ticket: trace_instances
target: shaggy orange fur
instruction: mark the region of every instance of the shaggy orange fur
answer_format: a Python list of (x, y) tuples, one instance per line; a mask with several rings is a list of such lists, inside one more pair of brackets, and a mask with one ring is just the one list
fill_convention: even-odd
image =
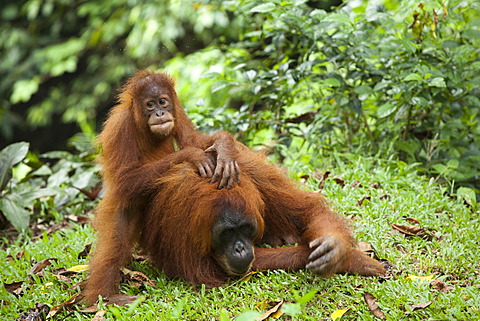
[[(106, 193), (97, 210), (94, 225), (98, 233), (98, 239), (94, 255), (90, 263), (90, 272), (85, 293), (87, 301), (91, 303), (96, 302), (98, 295), (107, 296), (116, 292), (120, 281), (120, 268), (130, 260), (132, 247), (140, 234), (140, 226), (145, 220), (145, 208), (155, 194), (155, 184), (159, 176), (176, 164), (189, 161), (206, 177), (211, 177), (213, 182), (220, 181), (215, 187), (231, 187), (234, 182), (239, 180), (239, 173), (235, 158), (237, 154), (234, 141), (230, 134), (222, 132), (210, 136), (198, 132), (186, 115), (175, 92), (173, 80), (165, 74), (141, 71), (128, 80), (118, 96), (118, 104), (113, 107), (99, 137), (101, 152), (99, 160), (102, 167), (103, 180)], [(167, 128), (159, 133), (152, 130), (151, 119), (158, 122), (169, 121)], [(158, 106), (154, 111), (150, 106)]]

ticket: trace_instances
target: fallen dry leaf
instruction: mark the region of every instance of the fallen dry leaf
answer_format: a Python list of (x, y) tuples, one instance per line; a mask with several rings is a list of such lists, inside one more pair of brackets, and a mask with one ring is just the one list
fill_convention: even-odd
[(241, 278), (236, 280), (227, 286), (225, 287), (228, 288), (234, 286), (238, 283), (241, 282), (248, 282), (254, 274), (259, 273), (255, 271), (251, 271), (249, 272), (241, 277)]
[(366, 196), (357, 201), (357, 205), (360, 206), (364, 205), (363, 204), (366, 200), (370, 201), (371, 199), (371, 197), (370, 196)]
[(334, 321), (341, 318), (344, 314), (350, 310), (351, 309), (348, 309), (344, 310), (337, 310), (333, 312), (330, 316), (333, 321)]
[(333, 180), (338, 184), (343, 186), (344, 185), (345, 185), (346, 180), (340, 177), (336, 176), (332, 178), (334, 179)]
[(356, 187), (362, 188), (363, 187), (361, 183), (359, 183), (361, 182), (357, 180), (355, 181), (349, 186), (353, 188)]
[(264, 313), (260, 316), (255, 319), (258, 321), (262, 321), (267, 319), (270, 318), (278, 319), (283, 313), (281, 312), (281, 308), (283, 304), (286, 301), (282, 300), (279, 302), (275, 302), (275, 305), (270, 309)]
[(396, 224), (394, 223), (390, 225), (396, 230), (408, 236), (418, 236), (428, 240), (432, 240), (433, 236), (424, 228), (412, 225), (406, 225)]
[(435, 276), (435, 274), (430, 274), (432, 275), (423, 276), (409, 275), (405, 278), (413, 281), (430, 282)]
[(425, 303), (420, 304), (412, 305), (412, 309), (411, 313), (412, 312), (416, 310), (423, 309), (431, 305), (437, 298), (435, 296), (435, 298), (430, 301), (429, 301)]
[(407, 217), (405, 218), (409, 223), (416, 224), (420, 224), (419, 220), (415, 218), (411, 217)]
[(374, 252), (374, 250), (371, 244), (367, 242), (360, 241), (356, 243), (356, 248), (365, 253), (369, 253)]
[(438, 280), (433, 280), (430, 284), (433, 288), (440, 292), (445, 293), (447, 293), (455, 289), (454, 288), (454, 287), (450, 285), (448, 285), (442, 281)]
[(300, 176), (300, 178), (306, 181), (310, 178), (310, 175), (308, 174), (304, 174)]
[(93, 304), (93, 305), (87, 307), (80, 310), (79, 311), (79, 312), (84, 313), (95, 313), (99, 311), (98, 309), (98, 305), (97, 304)]
[(156, 287), (155, 283), (143, 273), (138, 271), (132, 271), (128, 269), (124, 268), (123, 267), (122, 271), (124, 274), (126, 280), (124, 281), (126, 282), (130, 285), (137, 288), (143, 285), (147, 285), (151, 287)]
[(69, 276), (78, 274), (80, 272), (70, 271), (64, 268), (60, 268), (55, 270), (54, 271), (54, 275), (57, 276), (57, 275), (62, 276), (68, 277)]
[(122, 294), (118, 294), (109, 297), (106, 303), (109, 305), (116, 304), (114, 305), (125, 306), (132, 303), (138, 299), (138, 298), (142, 298), (142, 296), (130, 296)]
[(48, 318), (50, 318), (54, 316), (65, 309), (70, 310), (73, 305), (82, 301), (84, 297), (83, 293), (79, 292), (74, 295), (68, 299), (68, 300), (53, 307), (52, 308), (48, 314)]
[(101, 311), (97, 311), (94, 317), (91, 321), (103, 321), (104, 319), (104, 314), (107, 312), (104, 310), (99, 310)]
[(268, 308), (272, 305), (270, 300), (265, 300), (263, 301), (262, 301), (255, 305), (255, 308), (260, 310), (264, 310)]
[(376, 189), (380, 187), (382, 185), (380, 183), (376, 182), (375, 182), (371, 184), (370, 188), (372, 188)]
[(57, 262), (59, 260), (55, 258), (49, 258), (44, 260), (43, 260), (35, 264), (34, 265), (30, 270), (29, 273), (34, 274), (38, 274), (44, 270), (47, 266), (51, 265), (51, 262), (49, 261), (53, 261)]
[(66, 271), (73, 272), (77, 273), (87, 271), (89, 267), (88, 265), (75, 265), (77, 266), (73, 266), (67, 269)]
[[(25, 252), (25, 250), (22, 250), (20, 251), (15, 254), (15, 258), (19, 259), (24, 258)], [(15, 260), (14, 259), (14, 257), (10, 254), (9, 254), (6, 256), (6, 260), (9, 261)]]
[(382, 312), (377, 303), (378, 300), (371, 294), (367, 292), (364, 293), (364, 298), (369, 308), (373, 315), (381, 319), (386, 319), (386, 317), (384, 313)]
[(22, 291), (22, 287), (24, 283), (24, 281), (18, 281), (20, 282), (5, 283), (3, 284), (7, 292), (14, 294), (20, 294)]
[(87, 244), (86, 244), (83, 250), (78, 254), (77, 258), (79, 259), (86, 258), (89, 254), (91, 250), (92, 244), (93, 243), (89, 243)]
[(318, 187), (321, 191), (323, 189), (327, 178), (328, 178), (331, 172), (330, 171), (326, 171), (324, 172), (319, 174), (315, 174), (314, 176), (319, 179), (320, 179), (320, 181), (318, 185)]
[(68, 290), (71, 291), (75, 291), (77, 290), (84, 291), (86, 287), (87, 280), (83, 280), (71, 286)]
[(91, 220), (89, 216), (85, 215), (79, 215), (69, 214), (71, 215), (67, 215), (65, 218), (80, 225), (84, 225), (90, 222)]
[(61, 281), (65, 283), (72, 283), (72, 280), (68, 277), (64, 275), (58, 274), (53, 274), (54, 277), (58, 279), (57, 280)]

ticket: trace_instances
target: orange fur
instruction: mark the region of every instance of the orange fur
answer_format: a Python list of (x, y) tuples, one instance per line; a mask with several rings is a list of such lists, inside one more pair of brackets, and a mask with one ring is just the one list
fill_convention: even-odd
[[(204, 283), (211, 286), (221, 285), (228, 276), (213, 259), (211, 251), (211, 227), (218, 214), (227, 208), (236, 209), (256, 221), (258, 228), (257, 243), (279, 244), (297, 242), (298, 246), (271, 248), (255, 247), (254, 269), (279, 269), (296, 270), (305, 268), (312, 250), (308, 244), (322, 236), (329, 237), (336, 250), (329, 261), (328, 267), (321, 272), (326, 276), (340, 272), (358, 273), (364, 275), (381, 275), (385, 271), (380, 263), (354, 249), (354, 240), (343, 219), (330, 210), (326, 200), (319, 194), (303, 191), (293, 184), (274, 166), (267, 163), (264, 157), (253, 153), (226, 133), (220, 133), (210, 136), (199, 133), (185, 114), (176, 95), (171, 78), (165, 75), (142, 71), (130, 79), (120, 93), (119, 102), (112, 110), (99, 137), (102, 150), (100, 159), (106, 191), (105, 197), (98, 208), (94, 224), (98, 234), (98, 242), (90, 264), (90, 272), (85, 293), (86, 300), (90, 303), (95, 302), (99, 295), (108, 296), (116, 292), (120, 279), (120, 269), (130, 258), (133, 245), (137, 241), (149, 253), (154, 264), (172, 277), (182, 277), (193, 283)], [(151, 77), (168, 95), (174, 102), (174, 129), (167, 136), (159, 137), (151, 134), (142, 115), (139, 96), (139, 81)], [(229, 169), (234, 169), (237, 161), (242, 173), (242, 183), (233, 189), (220, 190), (197, 173), (194, 166), (200, 161), (212, 159), (211, 153), (205, 153), (205, 149), (216, 152), (216, 164), (225, 163)], [(175, 152), (174, 143), (182, 149)]]
[[(106, 194), (96, 212), (94, 226), (98, 233), (98, 239), (95, 251), (90, 263), (90, 272), (85, 293), (86, 300), (90, 303), (95, 302), (99, 295), (108, 296), (116, 292), (120, 279), (120, 268), (130, 260), (132, 247), (140, 235), (140, 225), (145, 219), (144, 210), (155, 195), (157, 178), (176, 164), (186, 162), (196, 163), (210, 161), (218, 165), (218, 159), (228, 163), (237, 156), (233, 138), (229, 134), (222, 132), (210, 136), (202, 134), (196, 129), (185, 113), (175, 92), (173, 80), (165, 74), (141, 71), (126, 82), (118, 97), (118, 104), (112, 108), (99, 138), (101, 150), (99, 161), (102, 167), (102, 173)], [(174, 129), (166, 136), (154, 135), (149, 129), (146, 117), (142, 112), (143, 104), (139, 97), (145, 86), (153, 83), (169, 97), (173, 105)], [(205, 150), (214, 145), (214, 153), (206, 153)], [(175, 144), (179, 147), (180, 151), (175, 151)]]
[(227, 208), (240, 209), (243, 214), (255, 220), (259, 228), (256, 243), (268, 243), (272, 245), (272, 241), (285, 240), (285, 235), (299, 243), (295, 246), (266, 248), (256, 246), (253, 268), (259, 270), (276, 269), (295, 270), (304, 269), (312, 252), (309, 243), (322, 236), (331, 236), (335, 239), (338, 250), (329, 267), (322, 275), (329, 276), (335, 273), (344, 272), (356, 273), (364, 275), (380, 275), (384, 273), (384, 268), (379, 262), (354, 249), (355, 241), (345, 223), (343, 218), (331, 211), (325, 199), (319, 194), (301, 190), (280, 172), (278, 168), (266, 162), (265, 157), (253, 153), (243, 145), (238, 143), (237, 147), (240, 151), (237, 159), (242, 173), (242, 183), (231, 190), (218, 190), (196, 175), (191, 166), (182, 164), (163, 174), (158, 180), (159, 192), (145, 212), (147, 217), (143, 226), (140, 244), (146, 251), (155, 265), (172, 277), (180, 277), (196, 284), (201, 283), (210, 286), (217, 286), (222, 284), (228, 276), (214, 260), (211, 245), (211, 228), (218, 215)]

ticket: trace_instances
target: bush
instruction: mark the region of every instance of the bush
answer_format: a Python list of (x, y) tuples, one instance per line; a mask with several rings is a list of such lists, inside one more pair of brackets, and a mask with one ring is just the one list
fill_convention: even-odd
[(422, 164), (421, 170), (437, 175), (451, 183), (458, 182), (479, 187), (480, 169), (480, 49), (480, 4), (475, 1), (452, 1), (444, 6), (435, 1), (384, 1), (382, 6), (375, 2), (349, 2), (335, 12), (329, 13), (309, 7), (307, 1), (223, 1), (224, 9), (232, 12), (241, 23), (240, 42), (221, 47), (226, 67), (218, 72), (209, 72), (204, 75), (215, 96), (223, 98), (212, 116), (212, 108), (193, 110), (202, 113), (208, 125), (221, 114), (220, 124), (252, 144), (263, 144), (275, 138), (285, 146), (311, 152), (316, 159), (334, 150), (387, 157), (395, 153), (399, 159)]

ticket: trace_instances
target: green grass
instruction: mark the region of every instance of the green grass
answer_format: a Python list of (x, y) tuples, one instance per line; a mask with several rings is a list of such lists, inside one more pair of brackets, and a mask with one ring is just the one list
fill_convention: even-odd
[[(230, 320), (240, 315), (246, 319), (248, 311), (266, 311), (255, 307), (263, 301), (297, 303), (283, 306), (285, 314), (280, 319), (311, 320), (330, 319), (331, 313), (337, 310), (350, 309), (341, 320), (375, 320), (363, 298), (366, 291), (378, 298), (378, 304), (389, 320), (480, 320), (480, 213), (477, 205), (470, 207), (464, 204), (463, 200), (450, 198), (445, 188), (430, 179), (419, 177), (411, 166), (396, 162), (384, 162), (361, 158), (349, 164), (337, 163), (328, 169), (332, 171), (322, 193), (328, 198), (336, 210), (349, 218), (358, 240), (371, 243), (377, 255), (391, 263), (392, 267), (386, 279), (370, 278), (347, 275), (337, 275), (327, 280), (305, 271), (290, 273), (279, 271), (256, 273), (248, 281), (232, 282), (222, 287), (207, 290), (201, 286), (194, 287), (181, 280), (171, 280), (145, 263), (134, 263), (132, 267), (153, 279), (157, 287), (135, 288), (123, 284), (122, 291), (127, 294), (143, 296), (129, 307), (106, 306), (105, 319), (128, 320)], [(21, 295), (15, 297), (0, 286), (1, 320), (13, 320), (39, 303), (44, 303), (51, 307), (64, 302), (78, 290), (68, 290), (72, 284), (57, 280), (53, 272), (57, 269), (88, 263), (88, 259), (76, 258), (86, 244), (94, 240), (94, 233), (90, 226), (75, 226), (49, 235), (45, 234), (34, 242), (25, 236), (0, 250), (1, 282), (26, 281)], [(433, 236), (431, 240), (404, 236), (391, 227), (392, 223), (410, 225), (406, 217), (416, 218)], [(411, 281), (407, 275), (431, 276), (453, 288), (446, 293), (439, 292), (427, 281)], [(48, 258), (57, 258), (44, 272), (44, 276), (34, 276), (29, 284), (29, 271), (33, 264)], [(70, 320), (90, 320), (94, 315), (75, 311), (82, 306), (73, 306), (73, 312), (63, 311), (55, 317)], [(305, 185), (315, 191), (318, 181), (311, 177)], [(73, 283), (84, 280), (86, 272), (71, 277)], [(428, 307), (413, 310), (414, 305), (426, 303), (435, 299)], [(333, 175), (346, 180), (344, 185), (334, 182)], [(366, 196), (372, 197), (360, 206), (356, 202)], [(308, 299), (302, 297), (317, 289), (317, 294)], [(350, 187), (357, 179), (363, 187)], [(380, 183), (380, 188), (371, 188), (372, 183)], [(26, 250), (23, 257), (15, 256), (22, 250)]]

